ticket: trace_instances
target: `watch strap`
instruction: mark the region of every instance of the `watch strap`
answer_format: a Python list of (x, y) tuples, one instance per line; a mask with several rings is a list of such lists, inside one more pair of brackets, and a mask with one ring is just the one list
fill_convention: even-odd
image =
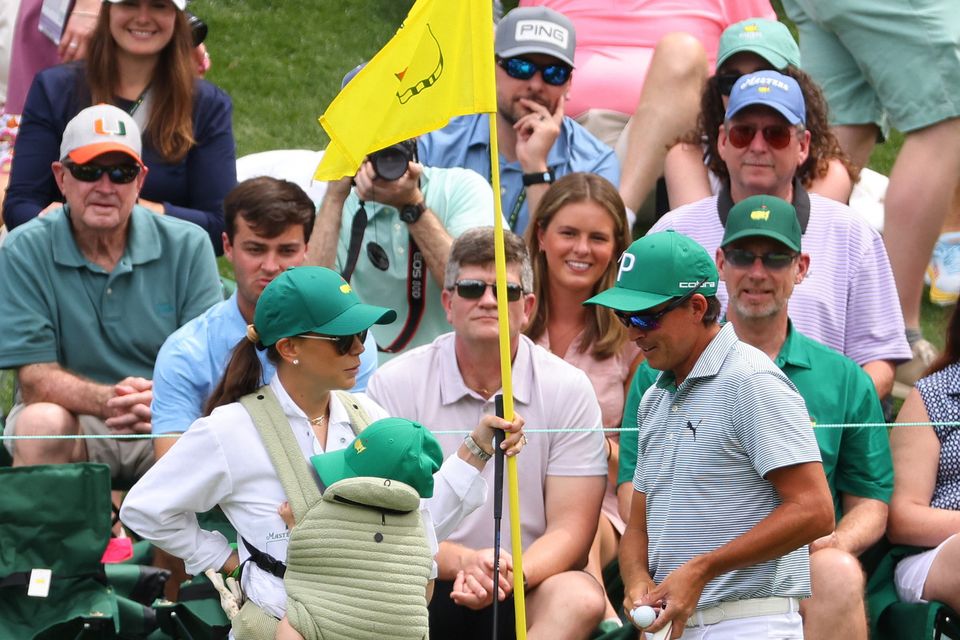
[(540, 184), (552, 184), (555, 180), (555, 173), (553, 169), (548, 169), (547, 171), (532, 173), (525, 173), (522, 177), (522, 182), (524, 186), (528, 186)]
[(483, 450), (476, 442), (471, 435), (468, 434), (464, 439), (464, 443), (470, 453), (479, 458), (483, 463), (491, 459), (492, 455)]

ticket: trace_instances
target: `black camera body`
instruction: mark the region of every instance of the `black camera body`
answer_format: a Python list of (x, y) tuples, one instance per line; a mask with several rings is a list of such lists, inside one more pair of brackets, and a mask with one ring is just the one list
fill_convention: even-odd
[(415, 140), (407, 140), (369, 154), (368, 158), (374, 169), (376, 176), (387, 181), (396, 181), (406, 173), (409, 162), (417, 160), (417, 149)]

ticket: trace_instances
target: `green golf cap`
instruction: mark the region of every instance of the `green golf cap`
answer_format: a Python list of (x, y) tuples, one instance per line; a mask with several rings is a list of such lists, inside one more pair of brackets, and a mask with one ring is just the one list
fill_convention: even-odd
[(587, 300), (584, 304), (595, 304), (626, 312), (641, 311), (652, 308), (672, 299), (686, 295), (699, 285), (698, 292), (705, 296), (716, 296), (718, 273), (714, 261), (704, 248), (692, 239), (682, 234), (670, 230), (645, 236), (633, 242), (620, 258), (617, 279), (614, 286)]
[(719, 43), (716, 67), (718, 68), (735, 53), (750, 52), (760, 56), (771, 64), (775, 69), (783, 70), (789, 65), (800, 68), (800, 50), (788, 28), (781, 22), (757, 18), (753, 18), (733, 24), (724, 30)]
[(415, 489), (423, 499), (433, 496), (434, 481), (433, 476), (442, 464), (443, 456), (441, 445), (433, 434), (419, 423), (400, 418), (385, 418), (373, 422), (356, 437), (353, 442), (344, 449), (311, 457), (311, 462), (326, 487), (346, 478), (363, 477), (377, 477), (405, 483)]
[(263, 345), (269, 347), (282, 338), (308, 333), (314, 333), (332, 336), (352, 335), (364, 331), (374, 324), (388, 324), (396, 319), (396, 312), (391, 309), (362, 303), (349, 284), (336, 272), (323, 267), (304, 266), (289, 268), (266, 286), (257, 303), (254, 316), (254, 325)]
[(794, 206), (785, 200), (769, 195), (756, 195), (742, 200), (730, 209), (726, 222), (724, 235), (721, 243), (724, 247), (742, 238), (761, 236), (773, 239), (798, 252), (801, 250), (801, 229)]

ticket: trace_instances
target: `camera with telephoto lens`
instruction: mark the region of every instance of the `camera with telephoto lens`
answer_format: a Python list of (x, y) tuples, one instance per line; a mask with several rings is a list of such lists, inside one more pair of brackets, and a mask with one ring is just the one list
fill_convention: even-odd
[(406, 173), (410, 161), (416, 161), (416, 142), (412, 140), (406, 140), (369, 154), (368, 158), (374, 169), (376, 176), (387, 181), (396, 181)]

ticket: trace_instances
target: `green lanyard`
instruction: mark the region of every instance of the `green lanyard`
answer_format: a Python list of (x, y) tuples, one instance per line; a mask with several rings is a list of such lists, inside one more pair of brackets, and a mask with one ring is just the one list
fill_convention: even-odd
[(521, 209), (526, 197), (526, 188), (523, 187), (508, 218), (508, 225), (512, 231), (516, 232), (516, 225), (519, 215)]

